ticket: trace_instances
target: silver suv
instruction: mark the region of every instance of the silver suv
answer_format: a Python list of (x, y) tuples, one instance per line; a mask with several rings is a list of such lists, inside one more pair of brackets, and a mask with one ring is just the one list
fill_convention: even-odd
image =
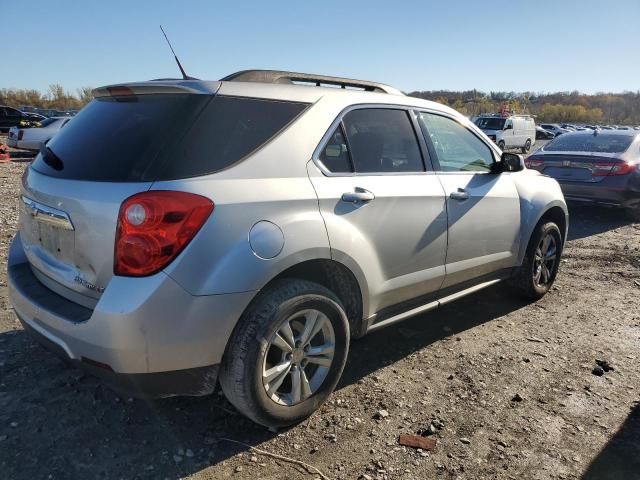
[(218, 381), (230, 402), (255, 422), (272, 427), (291, 425), (311, 415), (334, 390), (345, 365), (351, 339), (427, 311), (505, 279), (519, 293), (533, 299), (543, 296), (555, 279), (567, 230), (568, 212), (556, 180), (524, 168), (522, 157), (502, 152), (468, 119), (442, 105), (406, 96), (389, 86), (364, 81), (272, 71), (243, 71), (215, 83), (196, 80), (161, 80), (98, 88), (92, 102), (41, 150), (22, 178), (20, 230), (11, 244), (8, 262), (10, 300), (25, 329), (69, 361), (96, 374), (117, 389), (141, 396), (202, 395), (212, 392)]

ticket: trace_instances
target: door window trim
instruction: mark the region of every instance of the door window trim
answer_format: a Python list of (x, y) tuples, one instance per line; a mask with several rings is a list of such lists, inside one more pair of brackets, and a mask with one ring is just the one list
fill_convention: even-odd
[[(414, 115), (416, 118), (416, 122), (418, 122), (417, 118), (419, 113), (423, 113), (441, 116), (456, 122), (462, 127), (468, 131), (477, 138), (486, 146), (487, 146), (493, 158), (494, 164), (499, 162), (500, 156), (496, 146), (489, 142), (485, 141), (480, 135), (467, 125), (460, 121), (460, 119), (455, 116), (439, 111), (426, 108), (414, 108)], [(493, 173), (489, 171), (488, 172), (478, 171), (471, 172), (467, 171), (442, 171), (440, 168), (439, 158), (431, 140), (420, 128), (419, 130), (424, 142), (428, 147), (433, 163), (434, 171), (439, 175), (457, 175), (482, 174), (484, 175)]]
[[(312, 161), (324, 176), (331, 177), (383, 176), (429, 175), (437, 174), (433, 164), (430, 150), (426, 148), (426, 144), (422, 138), (422, 133), (414, 114), (415, 107), (406, 105), (365, 103), (366, 104), (356, 104), (348, 106), (339, 113), (321, 139), (312, 156)], [(350, 112), (363, 109), (379, 109), (402, 110), (407, 114), (410, 125), (413, 130), (420, 153), (422, 161), (423, 171), (413, 172), (356, 172), (346, 132), (343, 121), (345, 116)], [(324, 165), (320, 159), (321, 154), (338, 127), (341, 128), (346, 141), (351, 165), (354, 171), (350, 172), (331, 172)]]

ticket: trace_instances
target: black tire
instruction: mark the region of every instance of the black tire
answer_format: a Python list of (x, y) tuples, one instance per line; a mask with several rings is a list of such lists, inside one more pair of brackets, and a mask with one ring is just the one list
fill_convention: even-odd
[(503, 151), (505, 150), (505, 142), (503, 141), (499, 141), (498, 143), (498, 147)]
[[(341, 376), (348, 354), (350, 335), (347, 317), (343, 306), (335, 294), (321, 285), (304, 280), (294, 279), (281, 279), (258, 295), (243, 314), (230, 339), (223, 360), (219, 378), (222, 389), (228, 400), (242, 413), (257, 423), (272, 428), (286, 427), (300, 422), (317, 410), (333, 391)], [(311, 309), (320, 311), (328, 318), (335, 335), (334, 356), (325, 378), (315, 392), (300, 403), (287, 406), (276, 402), (268, 395), (264, 385), (262, 375), (265, 359), (270, 347), (270, 341), (285, 321), (300, 311)]]
[[(542, 298), (552, 286), (557, 274), (563, 248), (562, 236), (559, 228), (554, 222), (548, 221), (541, 221), (535, 228), (528, 245), (522, 265), (517, 270), (514, 275), (510, 280), (512, 288), (516, 294), (527, 299), (534, 300)], [(556, 247), (555, 260), (550, 268), (545, 264), (548, 274), (548, 280), (541, 283), (536, 281), (538, 269), (537, 270), (536, 251), (543, 240), (548, 235), (552, 236)], [(540, 280), (544, 280), (545, 275), (541, 275)]]
[(525, 154), (529, 152), (531, 148), (531, 141), (532, 140), (528, 139), (525, 144), (522, 148), (521, 150), (523, 154)]

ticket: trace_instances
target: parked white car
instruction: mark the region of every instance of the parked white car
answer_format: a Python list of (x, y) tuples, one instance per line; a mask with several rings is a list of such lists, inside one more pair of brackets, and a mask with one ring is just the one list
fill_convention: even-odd
[(491, 115), (476, 117), (475, 124), (492, 140), (503, 150), (519, 148), (524, 153), (528, 153), (536, 138), (536, 126), (533, 117), (526, 115), (514, 115), (506, 117)]
[(9, 130), (9, 135), (7, 141), (7, 145), (14, 148), (27, 150), (38, 151), (43, 143), (45, 143), (49, 140), (72, 119), (69, 117), (51, 117), (40, 122), (40, 127), (23, 128), (13, 127)]

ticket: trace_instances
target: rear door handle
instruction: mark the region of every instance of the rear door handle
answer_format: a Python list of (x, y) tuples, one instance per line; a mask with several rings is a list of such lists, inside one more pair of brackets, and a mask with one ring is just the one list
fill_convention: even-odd
[(470, 196), (468, 192), (461, 188), (458, 188), (458, 190), (450, 193), (450, 198), (455, 200), (462, 201), (467, 200)]
[(375, 195), (371, 192), (365, 189), (358, 187), (357, 186), (354, 192), (346, 192), (342, 194), (341, 199), (343, 202), (354, 203), (367, 202), (371, 201), (375, 199)]

